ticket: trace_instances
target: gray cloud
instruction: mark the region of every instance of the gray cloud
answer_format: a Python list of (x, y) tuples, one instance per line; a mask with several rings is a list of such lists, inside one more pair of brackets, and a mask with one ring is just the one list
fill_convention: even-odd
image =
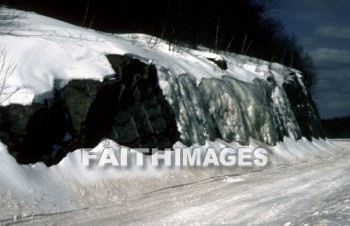
[(334, 117), (350, 115), (350, 67), (347, 68), (339, 67), (332, 70), (320, 70), (318, 78), (314, 96), (321, 115), (324, 118), (330, 118)]
[(321, 70), (336, 70), (340, 68), (346, 69), (350, 69), (350, 51), (345, 49), (327, 48), (319, 48), (311, 52), (311, 55), (317, 67)]
[(313, 56), (315, 61), (322, 62), (326, 61), (345, 62), (350, 63), (350, 51), (349, 51), (345, 49), (327, 48), (319, 48), (312, 52), (312, 56)]
[(350, 26), (328, 26), (324, 27), (321, 27), (317, 29), (316, 29), (315, 33), (320, 36), (325, 38), (338, 39), (350, 40)]

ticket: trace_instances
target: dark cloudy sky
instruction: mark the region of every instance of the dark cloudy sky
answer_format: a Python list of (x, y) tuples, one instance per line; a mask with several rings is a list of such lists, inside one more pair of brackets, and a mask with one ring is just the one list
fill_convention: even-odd
[(313, 58), (318, 74), (318, 79), (315, 91), (313, 96), (317, 104), (322, 118), (350, 115), (350, 0), (280, 0), (277, 4), (278, 11), (277, 15), (285, 26), (288, 31), (292, 32), (298, 37), (299, 41)]

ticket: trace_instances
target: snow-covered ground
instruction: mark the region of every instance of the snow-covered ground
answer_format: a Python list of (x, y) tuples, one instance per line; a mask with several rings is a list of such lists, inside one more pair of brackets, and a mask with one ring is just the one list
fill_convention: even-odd
[[(222, 224), (235, 225), (350, 225), (350, 141), (334, 141), (333, 152), (311, 159), (306, 158), (292, 161), (276, 161), (268, 167), (263, 169), (251, 169), (243, 171), (237, 168), (225, 169), (189, 169), (177, 170), (151, 175), (117, 176), (113, 178), (96, 179), (100, 176), (94, 175), (95, 180), (88, 180), (84, 182), (72, 179), (78, 173), (82, 179), (87, 176), (77, 171), (77, 167), (68, 169), (68, 162), (64, 162), (49, 169), (37, 165), (36, 169), (30, 169), (22, 166), (15, 170), (11, 166), (8, 174), (1, 168), (2, 178), (12, 172), (12, 176), (17, 176), (20, 169), (27, 174), (28, 179), (18, 178), (12, 178), (12, 183), (19, 183), (12, 187), (0, 186), (1, 200), (0, 224), (53, 225), (168, 225), (201, 225), (205, 224), (214, 225)], [(32, 189), (26, 187), (29, 179), (32, 183)], [(27, 190), (22, 192), (10, 189)], [(4, 160), (4, 152), (0, 157)], [(22, 197), (18, 197), (18, 193), (22, 193)], [(290, 143), (289, 150), (293, 150)], [(53, 172), (60, 173), (53, 176)], [(55, 186), (48, 187), (50, 183)], [(56, 184), (61, 182), (61, 187)]]

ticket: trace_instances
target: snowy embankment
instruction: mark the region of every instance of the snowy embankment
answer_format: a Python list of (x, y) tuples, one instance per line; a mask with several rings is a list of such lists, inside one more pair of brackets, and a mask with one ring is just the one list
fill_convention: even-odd
[[(170, 104), (174, 109), (179, 130), (183, 141), (194, 143), (204, 152), (210, 146), (217, 152), (224, 147), (236, 148), (242, 146), (235, 142), (228, 143), (219, 139), (212, 141), (214, 131), (219, 130), (224, 139), (248, 142), (247, 146), (265, 148), (268, 152), (268, 168), (276, 169), (276, 165), (306, 162), (311, 163), (336, 156), (336, 149), (330, 141), (314, 139), (311, 143), (305, 139), (297, 141), (293, 140), (301, 134), (282, 87), (283, 82), (289, 78), (283, 74), (284, 66), (273, 64), (273, 71), (268, 69), (268, 62), (252, 62), (246, 57), (223, 53), (219, 55), (205, 50), (193, 50), (169, 44), (156, 38), (139, 34), (121, 35), (104, 34), (31, 13), (26, 13), (16, 24), (16, 29), (9, 29), (9, 35), (1, 35), (1, 46), (6, 49), (6, 58), (16, 66), (12, 75), (8, 78), (5, 91), (0, 96), (3, 105), (14, 103), (25, 104), (42, 101), (37, 95), (48, 97), (53, 96), (53, 89), (57, 89), (74, 79), (93, 79), (102, 81), (105, 76), (115, 74), (105, 55), (107, 54), (134, 55), (146, 62), (157, 66), (160, 86)], [(9, 153), (4, 145), (0, 142), (0, 223), (9, 223), (21, 219), (26, 221), (39, 216), (83, 209), (91, 206), (124, 205), (131, 200), (136, 200), (155, 191), (177, 186), (205, 181), (209, 178), (220, 178), (225, 175), (239, 175), (258, 170), (258, 167), (159, 167), (87, 167), (82, 165), (81, 149), (71, 153), (57, 165), (48, 168), (42, 162), (31, 165), (19, 165)], [(223, 55), (229, 69), (224, 71), (207, 58), (221, 60)], [(284, 142), (278, 142), (277, 128), (289, 136)], [(102, 141), (94, 150), (100, 150), (105, 147)], [(270, 143), (277, 142), (277, 146), (269, 146), (259, 141)], [(292, 70), (299, 82), (301, 75), (296, 71)], [(186, 146), (178, 141), (173, 148)], [(273, 78), (274, 85), (268, 84), (268, 78)], [(152, 157), (146, 155), (145, 162), (149, 162)], [(207, 79), (211, 79), (216, 82), (214, 87)], [(118, 144), (111, 142), (112, 148), (117, 148)], [(240, 114), (230, 114), (238, 110)], [(11, 95), (18, 87), (19, 91)], [(62, 81), (58, 85), (55, 80)]]
[[(261, 223), (281, 225), (290, 221), (297, 225), (301, 223), (325, 223), (335, 221), (346, 223), (349, 212), (349, 190), (350, 182), (347, 178), (349, 171), (349, 142), (339, 143), (335, 146), (327, 141), (297, 142), (291, 140), (269, 148), (273, 157), (266, 168), (239, 167), (214, 168), (188, 167), (177, 168), (167, 167), (160, 168), (148, 167), (132, 167), (127, 169), (120, 167), (82, 167), (80, 151), (73, 152), (57, 165), (48, 168), (41, 163), (30, 165), (19, 165), (7, 152), (4, 146), (0, 146), (0, 170), (1, 174), (0, 187), (0, 224), (14, 223), (51, 224), (60, 223), (66, 225), (72, 224), (93, 225), (97, 223), (113, 225), (117, 222), (128, 224), (165, 224), (202, 223), (212, 224), (223, 223), (234, 224)], [(218, 146), (218, 141), (207, 146)], [(150, 157), (144, 159), (147, 163)]]

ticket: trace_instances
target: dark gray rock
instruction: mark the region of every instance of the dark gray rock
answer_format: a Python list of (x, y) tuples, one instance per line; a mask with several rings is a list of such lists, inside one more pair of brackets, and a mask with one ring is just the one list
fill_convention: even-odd
[[(26, 135), (26, 128), (30, 118), (34, 113), (42, 108), (42, 106), (37, 104), (30, 106), (25, 106), (14, 104), (6, 107), (0, 107), (0, 126), (1, 130), (0, 133), (0, 137), (1, 141), (7, 145), (10, 150), (17, 149), (19, 145), (23, 143)], [(18, 152), (13, 152), (14, 156), (18, 154)]]
[(293, 111), (300, 129), (303, 136), (310, 140), (314, 137), (317, 138), (325, 138), (325, 134), (323, 129), (318, 111), (310, 93), (307, 89), (305, 89), (301, 80), (299, 80), (294, 72), (290, 72), (288, 82), (285, 82), (283, 85), (286, 92), (291, 105), (292, 111)]
[(119, 71), (118, 79), (114, 82), (102, 85), (97, 93), (96, 98), (92, 104), (90, 111), (86, 119), (84, 134), (86, 138), (86, 143), (91, 146), (96, 145), (99, 141), (105, 137), (115, 140), (120, 144), (132, 147), (168, 148), (179, 139), (179, 134), (177, 131), (175, 116), (169, 104), (166, 100), (159, 86), (158, 81), (156, 68), (152, 65), (143, 64), (140, 60), (116, 55), (109, 55), (108, 57), (115, 71)]
[(217, 66), (223, 70), (227, 70), (228, 68), (227, 63), (224, 59), (220, 60), (218, 60), (214, 58), (207, 58), (209, 61), (214, 62)]
[(40, 96), (44, 103), (37, 103), (30, 106), (12, 105), (5, 107), (0, 107), (0, 138), (8, 147), (9, 152), (16, 158), (18, 162), (24, 164), (42, 161), (49, 165), (56, 164), (69, 152), (81, 148), (94, 147), (104, 138), (112, 139), (120, 144), (131, 147), (170, 148), (179, 138), (175, 116), (169, 104), (166, 100), (158, 83), (157, 71), (155, 66), (143, 63), (139, 60), (129, 56), (109, 55), (108, 58), (117, 74), (108, 76), (102, 82), (91, 80), (72, 80), (65, 87), (51, 92), (52, 99), (48, 100)]
[(31, 163), (48, 159), (53, 153), (53, 146), (56, 144), (60, 144), (65, 137), (66, 132), (70, 131), (70, 126), (65, 115), (65, 108), (63, 102), (60, 100), (51, 100), (41, 104), (34, 104), (30, 106), (25, 106), (13, 104), (6, 107), (1, 107), (0, 114), (2, 119), (0, 122), (1, 130), (0, 139), (7, 145), (10, 152), (16, 158), (19, 163)]
[(96, 81), (92, 80), (73, 80), (68, 83), (68, 85), (63, 88), (60, 92), (66, 104), (74, 131), (74, 136), (80, 136), (81, 129), (89, 111), (90, 107), (96, 96), (97, 92), (101, 85), (101, 82)]

